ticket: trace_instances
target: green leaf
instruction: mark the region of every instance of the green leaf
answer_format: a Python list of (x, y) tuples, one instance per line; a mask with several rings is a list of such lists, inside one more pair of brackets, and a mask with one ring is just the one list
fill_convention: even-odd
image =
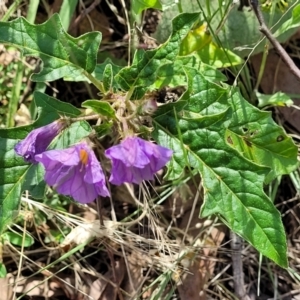
[(112, 129), (113, 123), (103, 123), (103, 124), (95, 126), (93, 128), (96, 132), (99, 138), (100, 137), (101, 137), (110, 133)]
[(174, 19), (172, 23), (173, 27), (172, 33), (167, 42), (156, 49), (150, 50), (143, 52), (140, 51), (136, 54), (132, 65), (124, 68), (117, 74), (115, 78), (120, 86), (125, 90), (129, 90), (138, 87), (148, 87), (155, 81), (157, 70), (164, 64), (174, 62), (179, 52), (179, 47), (182, 40), (199, 17), (198, 12), (193, 14), (182, 14)]
[(194, 53), (198, 56), (201, 61), (214, 67), (218, 68), (232, 66), (242, 64), (244, 60), (229, 50), (222, 47), (218, 47), (212, 40), (212, 36), (207, 33), (207, 26), (208, 25), (204, 24), (190, 31), (184, 39), (181, 44), (180, 51), (180, 55), (186, 55)]
[[(104, 76), (105, 68), (108, 66), (106, 65), (111, 65), (113, 73), (113, 74), (117, 74), (122, 68), (122, 66), (117, 65), (113, 63), (111, 59), (107, 58), (103, 63), (99, 64), (97, 64), (95, 69), (93, 73), (93, 74), (99, 81), (103, 81), (104, 80)], [(116, 85), (115, 81), (114, 84)]]
[(174, 63), (164, 64), (157, 72), (157, 78), (153, 84), (153, 88), (159, 89), (166, 86), (170, 87), (174, 87), (186, 85), (187, 81), (186, 74), (183, 67), (191, 67), (199, 70), (204, 76), (207, 80), (215, 82), (219, 82), (227, 80), (226, 76), (216, 69), (200, 61), (200, 59), (193, 55), (185, 56), (177, 57)]
[(112, 90), (113, 80), (113, 71), (112, 66), (111, 64), (107, 64), (105, 67), (103, 74), (103, 86), (105, 91), (108, 92)]
[(0, 263), (0, 278), (5, 278), (7, 274), (7, 271), (5, 265), (2, 263)]
[(106, 102), (99, 100), (87, 100), (82, 103), (82, 107), (89, 108), (95, 112), (103, 116), (110, 118), (115, 118), (115, 111), (108, 102)]
[(27, 234), (26, 233), (24, 239), (22, 235), (14, 232), (7, 232), (3, 234), (2, 233), (2, 238), (12, 244), (17, 246), (22, 247), (20, 246), (28, 247), (32, 246), (34, 243), (34, 239), (29, 235)]
[(297, 148), (290, 137), (287, 136), (282, 127), (278, 126), (273, 120), (270, 112), (264, 112), (257, 109), (245, 101), (241, 101), (242, 97), (239, 93), (234, 93), (231, 99), (234, 110), (232, 121), (227, 130), (225, 137), (229, 145), (241, 153), (246, 158), (260, 165), (269, 167), (270, 171), (265, 180), (266, 184), (280, 175), (284, 174), (288, 174), (296, 168), (297, 162)]
[(159, 0), (133, 0), (132, 3), (132, 9), (134, 13), (138, 15), (139, 14), (144, 10), (148, 8), (152, 8), (161, 10), (162, 8), (162, 6)]
[[(290, 160), (296, 162), (297, 158), (293, 144), (271, 119), (270, 114), (261, 112), (249, 104), (237, 93), (230, 97), (230, 89), (224, 89), (206, 80), (203, 75), (195, 70), (186, 68), (188, 79), (188, 90), (177, 103), (183, 102), (181, 111), (164, 108), (159, 110), (154, 119), (155, 132), (154, 137), (160, 145), (173, 149), (174, 155), (168, 167), (168, 176), (174, 179), (182, 175), (187, 166), (194, 171), (198, 171), (202, 176), (204, 191), (204, 203), (201, 209), (201, 216), (205, 217), (212, 214), (218, 214), (233, 231), (240, 235), (264, 255), (273, 260), (282, 267), (287, 267), (287, 248), (284, 229), (279, 212), (263, 191), (263, 184), (265, 177), (270, 171), (270, 167), (262, 166), (244, 157), (238, 150), (234, 149), (228, 139), (227, 131), (247, 126), (251, 127), (256, 122), (266, 136), (266, 133), (279, 132), (287, 142), (286, 146), (294, 151), (289, 150)], [(280, 154), (280, 148), (277, 153), (268, 153), (274, 157)], [(278, 160), (283, 171), (285, 162)]]
[[(104, 74), (105, 68), (109, 65), (111, 65), (113, 73), (113, 74), (117, 74), (122, 68), (122, 67), (115, 64), (108, 58), (101, 64), (97, 64), (94, 71), (93, 71), (91, 75), (97, 79), (99, 81), (104, 81)], [(64, 77), (64, 80), (69, 81), (75, 81), (77, 82), (82, 81), (86, 81), (90, 83), (90, 81), (84, 76), (80, 70), (79, 70), (72, 73), (71, 73)], [(114, 89), (118, 89), (119, 87), (115, 79), (113, 77), (112, 82), (112, 86)]]
[(285, 41), (299, 28), (300, 24), (300, 3), (293, 8), (292, 15), (293, 16), (286, 21), (278, 28), (274, 34), (274, 37), (276, 37), (280, 43)]
[(85, 138), (90, 134), (92, 130), (90, 124), (85, 121), (80, 121), (73, 123), (59, 135), (55, 138), (51, 144), (50, 143), (49, 149), (63, 149), (81, 141)]
[(22, 185), (22, 190), (26, 190), (30, 191), (31, 196), (35, 198), (36, 199), (41, 199), (45, 196), (44, 195), (46, 184), (44, 181), (44, 175), (45, 173), (43, 168), (41, 164), (33, 164), (28, 167), (24, 177), (24, 181)]
[[(21, 192), (26, 188), (36, 196), (42, 197), (43, 186), (35, 186), (42, 181), (42, 175), (40, 169), (25, 162), (22, 157), (16, 155), (14, 149), (16, 143), (25, 138), (28, 133), (34, 129), (47, 124), (57, 119), (61, 116), (68, 116), (75, 117), (79, 115), (80, 111), (68, 103), (62, 102), (38, 92), (34, 94), (34, 100), (38, 110), (39, 118), (33, 124), (26, 126), (9, 129), (0, 129), (0, 154), (1, 158), (0, 163), (0, 234), (4, 231), (7, 225), (17, 216)], [(80, 133), (77, 127), (74, 132), (70, 133), (67, 129), (63, 133), (65, 143), (75, 143), (81, 139), (91, 131), (90, 129)]]
[(32, 74), (32, 80), (37, 81), (52, 81), (65, 76), (79, 69), (88, 73), (92, 73), (96, 65), (97, 52), (101, 41), (101, 33), (97, 32), (93, 32), (85, 34), (77, 38), (74, 38), (66, 33), (63, 28), (58, 14), (54, 14), (49, 20), (42, 24), (38, 25), (33, 25), (27, 22), (25, 18), (21, 17), (10, 22), (0, 22), (0, 42), (5, 43), (9, 43), (23, 50), (24, 54), (41, 58), (43, 62), (43, 67), (39, 74)]
[(289, 106), (293, 105), (294, 102), (293, 101), (287, 94), (280, 92), (274, 93), (276, 94), (268, 95), (262, 94), (258, 92), (256, 92), (256, 95), (258, 99), (258, 107), (263, 108), (261, 107), (270, 106)]
[(212, 42), (207, 45), (201, 49), (195, 52), (203, 62), (217, 68), (221, 68), (233, 66), (242, 64), (244, 61), (242, 58), (235, 54), (231, 51), (230, 50), (223, 47), (221, 48)]
[[(61, 117), (78, 117), (81, 113), (81, 111), (70, 104), (65, 102), (60, 101), (57, 99), (40, 92), (34, 92), (34, 98), (35, 106), (37, 107), (37, 111), (39, 118), (33, 124), (28, 127), (27, 126), (21, 127), (17, 127), (23, 129), (27, 128), (31, 130), (30, 126), (35, 128), (44, 125), (48, 124), (53, 121)], [(29, 132), (24, 135), (26, 136)]]

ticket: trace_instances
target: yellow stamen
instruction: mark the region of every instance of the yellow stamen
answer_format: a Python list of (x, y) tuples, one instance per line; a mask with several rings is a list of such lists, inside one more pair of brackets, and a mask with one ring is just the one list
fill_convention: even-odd
[(88, 154), (86, 150), (84, 149), (80, 149), (80, 161), (85, 165), (87, 164), (88, 160)]

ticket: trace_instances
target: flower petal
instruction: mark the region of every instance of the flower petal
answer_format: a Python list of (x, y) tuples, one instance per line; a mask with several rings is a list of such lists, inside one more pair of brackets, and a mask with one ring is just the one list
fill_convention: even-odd
[(132, 137), (128, 137), (121, 143), (106, 150), (105, 155), (111, 159), (122, 160), (124, 164), (128, 167), (132, 166), (133, 165), (137, 167), (143, 167), (150, 162), (147, 156), (145, 156), (140, 145), (138, 140), (139, 138)]
[(30, 132), (25, 139), (18, 143), (15, 147), (15, 151), (18, 155), (23, 156), (24, 160), (33, 163), (37, 163), (35, 159), (35, 155), (39, 154), (45, 151), (51, 142), (55, 137), (62, 130), (66, 127), (66, 120), (57, 120), (45, 126), (36, 129)]
[(105, 183), (105, 177), (98, 161), (93, 151), (83, 142), (72, 147), (61, 150), (50, 150), (36, 156), (36, 160), (44, 165), (46, 173), (45, 176), (45, 181), (56, 189), (58, 193), (71, 196), (77, 201), (83, 203), (88, 203), (93, 201), (99, 195), (106, 197), (110, 195)]
[(111, 147), (105, 151), (105, 155), (112, 160), (112, 169), (109, 181), (114, 184), (119, 185), (125, 182), (140, 184), (144, 180), (149, 180), (153, 179), (155, 173), (163, 167), (170, 159), (173, 152), (169, 149), (144, 140), (137, 137), (128, 137), (118, 145)]

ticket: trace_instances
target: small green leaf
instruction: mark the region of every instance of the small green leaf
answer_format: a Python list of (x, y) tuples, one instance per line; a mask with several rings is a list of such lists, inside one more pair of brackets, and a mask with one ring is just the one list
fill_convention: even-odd
[(110, 131), (111, 133), (111, 129), (113, 125), (113, 123), (103, 123), (103, 124), (95, 126), (93, 128), (96, 132), (99, 138), (100, 137), (101, 137), (108, 134)]
[(82, 103), (82, 107), (89, 108), (95, 112), (103, 116), (110, 118), (115, 118), (115, 111), (108, 102), (106, 102), (99, 100), (87, 100)]
[(162, 6), (159, 0), (133, 0), (132, 3), (132, 9), (134, 13), (138, 15), (139, 14), (144, 10), (148, 8), (152, 8), (161, 10), (162, 8)]
[(65, 233), (60, 230), (56, 229), (50, 229), (50, 234), (48, 234), (45, 238), (44, 242), (47, 243), (53, 242), (61, 244), (64, 239), (66, 235)]
[(0, 278), (5, 278), (7, 275), (7, 271), (5, 265), (2, 263), (0, 263)]
[(26, 233), (24, 237), (20, 234), (13, 232), (7, 232), (3, 234), (2, 233), (2, 238), (12, 244), (17, 246), (22, 247), (20, 246), (28, 247), (32, 246), (34, 244), (34, 240), (31, 236)]
[(244, 60), (232, 52), (228, 49), (218, 47), (212, 40), (211, 35), (207, 33), (207, 26), (208, 25), (204, 24), (190, 31), (184, 39), (181, 44), (180, 51), (180, 55), (186, 55), (194, 53), (198, 56), (201, 61), (207, 64), (216, 68), (226, 67), (231, 66), (242, 64)]
[(43, 69), (37, 74), (32, 74), (32, 80), (37, 81), (52, 81), (63, 77), (79, 69), (82, 71), (84, 70), (89, 73), (92, 73), (96, 65), (97, 53), (101, 39), (101, 33), (97, 32), (93, 32), (85, 34), (77, 38), (74, 38), (66, 33), (63, 28), (58, 14), (54, 14), (51, 18), (44, 23), (39, 25), (33, 25), (27, 22), (25, 18), (21, 17), (9, 22), (0, 22), (0, 42), (5, 43), (9, 43), (22, 49), (25, 55), (35, 56), (43, 59)]
[(103, 74), (103, 86), (105, 91), (108, 92), (112, 90), (113, 78), (113, 71), (112, 66), (111, 64), (107, 64), (105, 67)]
[(291, 99), (287, 94), (280, 92), (278, 92), (272, 95), (267, 95), (256, 92), (256, 95), (258, 99), (258, 107), (263, 108), (261, 107), (270, 106), (289, 106), (293, 105), (294, 102)]
[(212, 66), (216, 68), (221, 68), (233, 66), (242, 64), (244, 61), (241, 57), (235, 54), (231, 51), (228, 49), (222, 47), (222, 48), (219, 47), (212, 42), (200, 50), (196, 51), (196, 53), (203, 62)]
[[(124, 67), (114, 64), (111, 59), (107, 58), (103, 63), (99, 64), (97, 64), (95, 69), (93, 73), (93, 74), (99, 81), (103, 81), (104, 79), (104, 72), (107, 65), (111, 65), (113, 73), (114, 74), (116, 74)], [(114, 82), (114, 85), (116, 85), (116, 82)]]
[(290, 18), (286, 21), (278, 28), (274, 34), (274, 38), (275, 36), (279, 42), (285, 42), (293, 33), (297, 31), (300, 25), (300, 3), (293, 8), (292, 14), (292, 18)]

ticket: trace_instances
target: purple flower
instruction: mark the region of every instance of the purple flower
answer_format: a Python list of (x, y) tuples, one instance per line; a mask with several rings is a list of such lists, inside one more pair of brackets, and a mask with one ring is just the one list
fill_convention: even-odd
[(128, 137), (119, 144), (110, 148), (105, 151), (105, 155), (112, 160), (112, 167), (111, 176), (109, 180), (112, 184), (119, 185), (125, 182), (138, 184), (145, 180), (149, 180), (153, 179), (155, 173), (163, 167), (170, 159), (173, 152), (169, 149), (149, 142), (137, 137)]
[(39, 154), (45, 151), (51, 142), (55, 137), (62, 130), (66, 127), (66, 120), (57, 120), (45, 126), (35, 129), (29, 133), (25, 139), (15, 145), (15, 151), (18, 155), (23, 156), (24, 160), (32, 163), (36, 163), (35, 155)]
[(91, 148), (85, 143), (81, 143), (66, 149), (60, 150), (50, 150), (35, 156), (36, 161), (40, 162), (44, 165), (46, 173), (45, 174), (45, 180), (47, 184), (54, 187), (60, 194), (72, 196), (77, 201), (81, 203), (88, 203), (93, 201), (99, 195), (106, 197), (109, 196), (109, 192), (105, 184), (105, 178), (99, 162)]

